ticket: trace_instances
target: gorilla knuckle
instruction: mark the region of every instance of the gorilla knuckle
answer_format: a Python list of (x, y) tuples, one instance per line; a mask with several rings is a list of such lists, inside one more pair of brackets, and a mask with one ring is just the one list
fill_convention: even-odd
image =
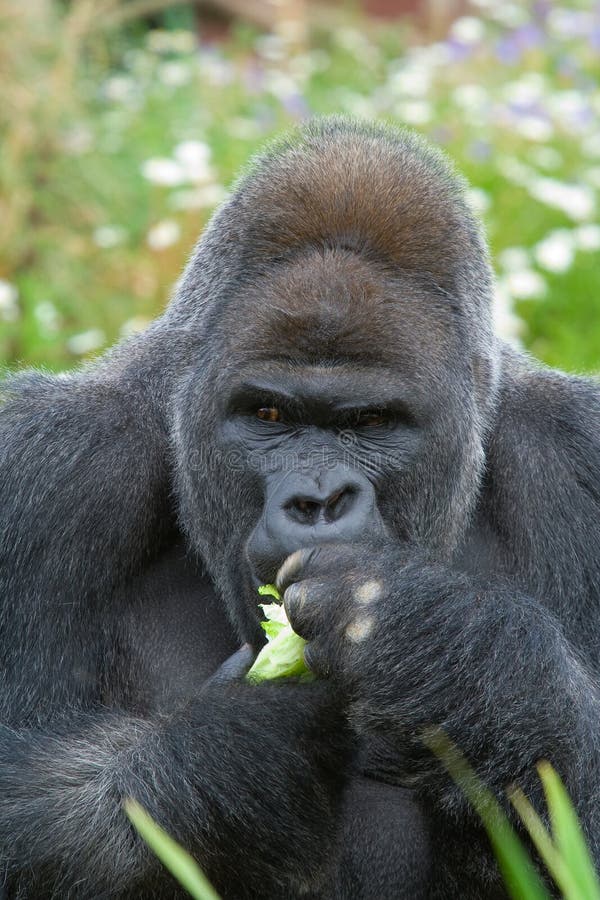
[(373, 631), (375, 623), (374, 617), (369, 615), (359, 615), (346, 626), (344, 633), (346, 639), (355, 644), (363, 642), (367, 640)]
[(353, 598), (359, 605), (369, 605), (381, 599), (384, 593), (384, 582), (380, 579), (367, 579), (353, 588)]

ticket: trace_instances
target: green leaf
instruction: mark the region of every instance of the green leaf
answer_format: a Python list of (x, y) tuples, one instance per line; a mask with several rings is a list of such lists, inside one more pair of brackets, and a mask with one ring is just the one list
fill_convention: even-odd
[(283, 627), (281, 631), (268, 643), (262, 648), (247, 675), (247, 679), (256, 683), (272, 679), (311, 674), (304, 661), (305, 640), (295, 633), (289, 625)]
[(195, 900), (220, 900), (219, 896), (192, 857), (156, 823), (140, 804), (131, 799), (126, 799), (123, 804), (125, 813), (146, 843), (176, 879)]
[(270, 584), (258, 586), (258, 593), (262, 596), (270, 596), (274, 597), (277, 601), (281, 602), (282, 598), (278, 590), (274, 585)]
[(548, 871), (561, 891), (562, 895), (569, 900), (581, 900), (581, 895), (566, 860), (562, 857), (538, 813), (524, 794), (520, 789), (513, 789), (509, 795), (509, 799), (517, 812)]
[[(260, 623), (270, 641), (262, 648), (247, 675), (248, 680), (255, 683), (284, 677), (301, 676), (305, 681), (314, 677), (304, 662), (305, 640), (295, 633), (288, 621), (283, 606), (279, 603), (273, 604), (260, 604), (268, 621)], [(280, 601), (280, 594), (273, 585), (263, 585), (258, 590), (261, 595), (272, 596)]]
[(569, 900), (600, 900), (600, 883), (581, 828), (576, 812), (559, 775), (548, 762), (539, 762), (538, 770), (544, 789), (552, 826), (554, 843), (560, 854), (569, 874), (569, 881), (572, 887), (568, 894), (560, 883), (559, 885)]
[(508, 891), (513, 900), (550, 900), (550, 896), (545, 888), (526, 851), (501, 807), (490, 791), (486, 789), (464, 756), (440, 729), (426, 729), (422, 737), (425, 744), (441, 761), (453, 779), (462, 789), (481, 819), (493, 848)]

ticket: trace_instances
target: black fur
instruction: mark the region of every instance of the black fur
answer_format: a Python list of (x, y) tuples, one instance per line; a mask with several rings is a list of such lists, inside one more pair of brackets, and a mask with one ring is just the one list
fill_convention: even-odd
[[(492, 282), (483, 238), (444, 159), (411, 134), (334, 118), (312, 123), (256, 160), (203, 236), (164, 315), (147, 330), (80, 372), (62, 377), (28, 373), (6, 380), (0, 418), (0, 854), (7, 898), (175, 898), (180, 890), (135, 836), (120, 807), (132, 796), (195, 855), (224, 898), (474, 898), (502, 896), (500, 880), (479, 826), (463, 798), (419, 740), (424, 727), (443, 726), (500, 798), (513, 781), (539, 799), (535, 761), (548, 757), (564, 777), (598, 860), (600, 557), (600, 394), (596, 383), (543, 369), (493, 336), (490, 314)], [(315, 684), (244, 684), (248, 651), (219, 669), (241, 642), (261, 643), (255, 583), (272, 578), (295, 545), (302, 549), (279, 573), (290, 618), (309, 641), (307, 659), (321, 677)], [(381, 426), (363, 427), (344, 402), (385, 410)], [(283, 423), (258, 422), (253, 409), (287, 403)]]

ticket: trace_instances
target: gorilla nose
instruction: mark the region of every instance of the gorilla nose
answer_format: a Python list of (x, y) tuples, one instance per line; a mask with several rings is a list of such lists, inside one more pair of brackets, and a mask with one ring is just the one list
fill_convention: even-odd
[(265, 503), (261, 517), (250, 537), (247, 546), (248, 561), (259, 581), (271, 580), (284, 559), (294, 551), (307, 546), (329, 542), (349, 542), (385, 534), (385, 528), (378, 508), (374, 487), (364, 473), (343, 465), (339, 465), (320, 471), (286, 473), (285, 478), (278, 472), (267, 479)]
[(289, 552), (309, 544), (330, 541), (353, 541), (372, 530), (380, 521), (373, 488), (366, 478), (358, 473), (349, 473), (345, 467), (342, 471), (328, 471), (315, 478), (295, 476), (277, 484), (266, 505), (264, 523), (272, 541)]
[(312, 495), (297, 495), (292, 497), (283, 504), (288, 518), (299, 525), (314, 526), (320, 523), (334, 523), (350, 513), (357, 500), (358, 491), (356, 486), (348, 484), (341, 487), (323, 498)]

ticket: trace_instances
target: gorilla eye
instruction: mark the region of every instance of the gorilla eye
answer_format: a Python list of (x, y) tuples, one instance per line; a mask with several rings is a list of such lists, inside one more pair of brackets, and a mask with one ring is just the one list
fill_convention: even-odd
[(257, 417), (264, 421), (276, 422), (280, 420), (280, 412), (278, 408), (274, 407), (262, 407), (257, 410)]
[(375, 427), (384, 425), (388, 423), (389, 419), (385, 412), (374, 410), (365, 410), (367, 411), (357, 413), (355, 421), (355, 427)]

